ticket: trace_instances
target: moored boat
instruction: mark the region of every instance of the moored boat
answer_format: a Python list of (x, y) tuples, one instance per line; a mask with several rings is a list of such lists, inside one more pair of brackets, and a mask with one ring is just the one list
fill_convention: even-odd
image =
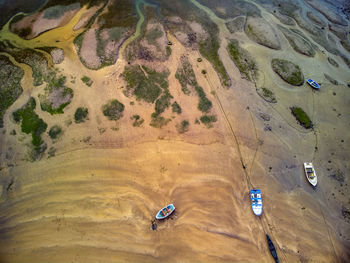
[(260, 189), (253, 189), (251, 190), (250, 191), (250, 196), (252, 209), (255, 215), (259, 216), (261, 215), (263, 210), (262, 203), (262, 198)]
[(317, 176), (315, 171), (314, 168), (313, 164), (309, 162), (305, 162), (304, 164), (304, 168), (306, 177), (310, 184), (314, 186), (314, 188), (317, 184)]
[(175, 210), (175, 206), (172, 204), (170, 204), (166, 206), (160, 210), (159, 211), (156, 216), (156, 219), (161, 220), (159, 219), (164, 219), (171, 215)]
[(316, 89), (320, 89), (320, 87), (318, 83), (312, 79), (308, 79), (307, 82), (312, 88)]
[(266, 238), (267, 238), (268, 245), (270, 252), (276, 263), (279, 263), (279, 258), (278, 260), (277, 252), (273, 243), (271, 239), (268, 234), (266, 234)]

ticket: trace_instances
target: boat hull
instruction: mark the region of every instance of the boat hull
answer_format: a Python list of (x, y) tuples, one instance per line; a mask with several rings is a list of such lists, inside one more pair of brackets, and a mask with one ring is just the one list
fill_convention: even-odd
[(320, 90), (320, 88), (319, 84), (315, 81), (311, 79), (308, 79), (307, 82), (311, 87), (318, 90), (319, 88)]
[(155, 218), (159, 220), (165, 219), (166, 218), (170, 216), (175, 210), (175, 206), (172, 204), (170, 204), (164, 207), (160, 210), (159, 211), (156, 216)]
[(270, 252), (276, 263), (279, 263), (279, 258), (278, 260), (277, 252), (273, 243), (271, 239), (267, 233), (266, 235), (267, 241)]
[(250, 192), (251, 206), (254, 214), (258, 216), (260, 216), (261, 215), (263, 211), (262, 200), (261, 191), (258, 189), (252, 189), (254, 190), (250, 190)]
[(314, 187), (316, 187), (318, 182), (317, 177), (313, 164), (308, 162), (305, 162), (304, 165), (304, 169), (305, 175), (309, 183)]

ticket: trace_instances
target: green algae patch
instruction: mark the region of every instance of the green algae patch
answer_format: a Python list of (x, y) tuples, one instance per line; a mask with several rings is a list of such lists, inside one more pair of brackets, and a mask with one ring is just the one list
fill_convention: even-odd
[(248, 52), (239, 46), (239, 44), (237, 40), (234, 39), (229, 41), (227, 48), (231, 58), (241, 73), (244, 78), (251, 81), (253, 79), (255, 79), (257, 72), (257, 67), (255, 62)]
[(125, 106), (117, 100), (115, 99), (113, 100), (111, 100), (106, 104), (102, 106), (102, 111), (104, 115), (105, 116), (110, 120), (119, 120), (123, 115), (123, 113)]
[(303, 84), (304, 82), (304, 76), (299, 66), (289, 61), (281, 59), (273, 59), (271, 63), (272, 67), (273, 70), (285, 81), (290, 84), (295, 86), (299, 86)]
[(75, 112), (74, 117), (75, 123), (81, 123), (88, 119), (88, 108), (80, 107), (78, 107)]
[(18, 97), (22, 94), (23, 90), (21, 86), (21, 80), (24, 75), (24, 71), (20, 68), (16, 66), (5, 56), (0, 55), (0, 99), (1, 97), (0, 104), (0, 128), (3, 127), (3, 116), (6, 110), (16, 101)]
[(313, 127), (313, 125), (309, 117), (303, 109), (299, 107), (293, 106), (295, 107), (291, 107), (291, 112), (296, 119), (299, 123), (302, 126), (307, 129), (309, 129)]
[(32, 96), (25, 105), (21, 108), (13, 112), (13, 118), (16, 123), (21, 123), (21, 129), (24, 133), (32, 135), (32, 144), (34, 147), (33, 152), (31, 156), (34, 161), (40, 154), (46, 150), (46, 146), (45, 142), (41, 139), (41, 134), (45, 132), (47, 128), (47, 124), (34, 112), (36, 105), (35, 99)]

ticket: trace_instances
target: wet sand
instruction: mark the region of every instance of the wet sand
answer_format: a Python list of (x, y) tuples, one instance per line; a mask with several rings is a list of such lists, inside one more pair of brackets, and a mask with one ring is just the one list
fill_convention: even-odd
[[(65, 114), (53, 117), (37, 108), (37, 114), (44, 117), (49, 126), (61, 122), (65, 132), (61, 140), (54, 145), (57, 149), (56, 156), (33, 163), (22, 160), (25, 156), (25, 147), (8, 135), (1, 137), (2, 154), (11, 146), (17, 153), (10, 162), (16, 166), (2, 167), (1, 174), (2, 189), (0, 203), (0, 262), (232, 262), (273, 262), (266, 243), (265, 232), (270, 235), (276, 247), (281, 262), (346, 262), (349, 258), (348, 224), (341, 219), (338, 200), (345, 201), (350, 197), (336, 192), (336, 199), (332, 196), (338, 183), (329, 177), (328, 167), (348, 169), (350, 133), (343, 133), (348, 129), (350, 112), (348, 101), (350, 90), (345, 85), (335, 86), (325, 83), (317, 94), (306, 86), (292, 88), (281, 82), (263, 60), (276, 54), (287, 56), (290, 51), (282, 41), (282, 51), (269, 51), (251, 42), (245, 46), (255, 57), (260, 68), (264, 68), (264, 82), (276, 93), (278, 104), (269, 104), (260, 98), (252, 83), (242, 79), (229, 57), (225, 48), (228, 31), (224, 27), (224, 20), (217, 19), (223, 41), (219, 54), (234, 83), (230, 89), (221, 88), (220, 80), (208, 61), (197, 62), (198, 52), (184, 48), (170, 33), (168, 37), (172, 44), (172, 55), (164, 65), (170, 69), (169, 89), (174, 98), (183, 104), (183, 115), (160, 130), (148, 126), (153, 106), (137, 102), (131, 108), (130, 101), (136, 100), (123, 96), (120, 86), (125, 85), (119, 76), (126, 62), (121, 59), (114, 65), (95, 71), (83, 68), (71, 44), (60, 43), (66, 54), (63, 64), (57, 65), (66, 75), (76, 76), (74, 100), (65, 110)], [(211, 129), (192, 123), (199, 115), (196, 96), (184, 96), (175, 75), (180, 56), (188, 54), (198, 81), (213, 104), (213, 111), (219, 119)], [(312, 63), (300, 56), (296, 58), (306, 74), (319, 77), (322, 71), (329, 71), (339, 79), (350, 82), (345, 64), (338, 70), (330, 69), (326, 61), (318, 68), (312, 68)], [(99, 107), (110, 98), (117, 98), (126, 106), (124, 116), (118, 123), (107, 121)], [(316, 126), (315, 132), (305, 130), (296, 122), (288, 109), (296, 102), (309, 112)], [(264, 212), (261, 218), (254, 216), (251, 210), (248, 191), (251, 186), (261, 188), (263, 195)], [(171, 218), (157, 224), (157, 229), (153, 232), (151, 224), (158, 209), (169, 203), (174, 203), (177, 211)], [(311, 159), (314, 163), (319, 179), (318, 189), (313, 190), (306, 180), (302, 168), (302, 162)], [(80, 105), (88, 106), (90, 120), (82, 124), (63, 125)], [(18, 126), (11, 122), (9, 114), (31, 94), (35, 96), (42, 91), (41, 87), (32, 91), (28, 89), (6, 113), (5, 122), (9, 130)], [(141, 127), (132, 129), (130, 117), (136, 112), (141, 113), (146, 123)], [(182, 119), (190, 119), (190, 131), (179, 135), (175, 125)], [(95, 83), (89, 89), (79, 80), (82, 75), (89, 75)], [(28, 87), (32, 85), (31, 72), (27, 70), (24, 75)], [(39, 39), (46, 44), (53, 40), (54, 33), (49, 33), (47, 41), (42, 34)], [(262, 121), (260, 113), (270, 114), (270, 121)], [(318, 52), (315, 59), (322, 62), (327, 58)], [(56, 31), (67, 33), (67, 27)], [(202, 68), (208, 72), (205, 76), (201, 73)], [(271, 131), (265, 130), (267, 124), (271, 127)], [(102, 134), (97, 128), (106, 128)], [(172, 116), (168, 109), (164, 115)], [(75, 23), (69, 23), (70, 31)], [(14, 183), (7, 189), (11, 179)], [(43, 139), (50, 141), (46, 134)]]

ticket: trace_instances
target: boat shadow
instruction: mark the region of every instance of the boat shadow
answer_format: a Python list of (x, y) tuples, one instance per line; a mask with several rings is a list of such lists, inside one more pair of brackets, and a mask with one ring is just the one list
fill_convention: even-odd
[(178, 212), (176, 211), (175, 210), (172, 214), (167, 217), (163, 219), (153, 219), (151, 222), (151, 228), (153, 231), (157, 230), (158, 226), (158, 225), (163, 224), (163, 223), (168, 221), (169, 220), (175, 220), (177, 218)]

